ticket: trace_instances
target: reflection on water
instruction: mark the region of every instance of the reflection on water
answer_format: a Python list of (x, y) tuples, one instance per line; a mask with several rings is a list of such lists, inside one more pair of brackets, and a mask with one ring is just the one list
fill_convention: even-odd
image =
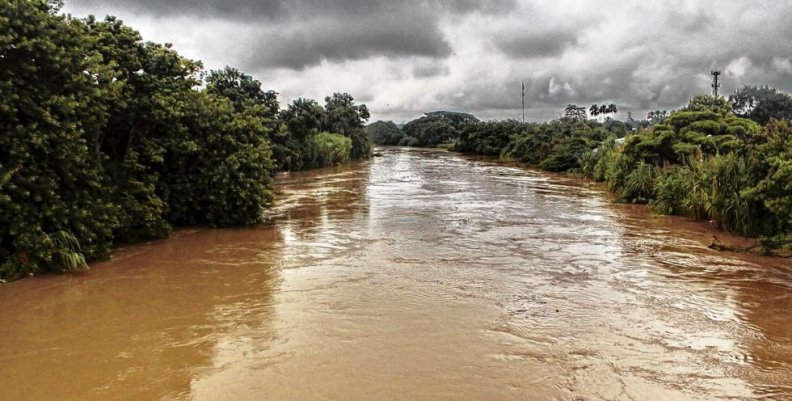
[(29, 279), (1, 286), (0, 399), (41, 400), (236, 400), (269, 399), (285, 400), (414, 399), (451, 400), (633, 400), (792, 399), (792, 268), (789, 261), (714, 252), (704, 246), (712, 236), (707, 227), (680, 219), (650, 216), (644, 207), (612, 204), (599, 188), (576, 179), (437, 151), (386, 149), (383, 156), (351, 167), (280, 175), (277, 206), (267, 214), (268, 223), (249, 229), (181, 231), (168, 240), (127, 247), (87, 274)]

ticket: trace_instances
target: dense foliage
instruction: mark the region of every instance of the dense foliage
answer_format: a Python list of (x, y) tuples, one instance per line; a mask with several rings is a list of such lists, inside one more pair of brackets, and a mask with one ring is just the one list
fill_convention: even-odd
[(372, 142), (379, 145), (399, 145), (402, 139), (405, 135), (397, 125), (391, 121), (378, 121), (366, 126), (366, 131)]
[(368, 135), (376, 144), (424, 147), (431, 147), (444, 144), (452, 144), (458, 139), (461, 133), (467, 125), (480, 121), (471, 114), (445, 111), (428, 112), (423, 116), (404, 125), (400, 130), (394, 123), (379, 121), (368, 126), (367, 131)]
[(792, 119), (792, 96), (769, 86), (746, 86), (739, 89), (730, 95), (729, 100), (736, 115), (753, 120), (764, 125), (768, 123), (773, 119)]
[[(522, 123), (515, 120), (480, 122), (467, 126), (460, 136), (454, 149), (458, 151), (497, 156), (539, 166), (550, 171), (563, 171), (580, 169), (580, 158), (589, 150), (594, 148), (609, 135), (621, 134), (624, 127), (613, 125), (608, 126), (593, 120), (582, 120), (575, 118), (565, 118), (545, 123)], [(612, 127), (615, 131), (608, 131), (607, 127)]]
[(352, 139), (343, 135), (326, 132), (322, 132), (313, 137), (313, 147), (315, 150), (313, 153), (314, 160), (311, 160), (311, 165), (316, 167), (327, 166), (334, 166), (349, 162), (353, 146)]
[(281, 112), (275, 91), (264, 91), (254, 78), (231, 67), (203, 74), (201, 63), (181, 57), (170, 46), (143, 41), (138, 33), (115, 18), (79, 20), (59, 14), (56, 3), (43, 0), (9, 0), (3, 5), (0, 20), (0, 111), (0, 279), (43, 271), (61, 272), (85, 267), (87, 260), (107, 257), (112, 243), (167, 236), (174, 225), (196, 225), (222, 226), (257, 223), (272, 200), (271, 177), (276, 171), (334, 165), (369, 156), (371, 145), (363, 127), (370, 114), (364, 105), (356, 105), (351, 95), (338, 93), (326, 98), (324, 108), (312, 100), (298, 99)]

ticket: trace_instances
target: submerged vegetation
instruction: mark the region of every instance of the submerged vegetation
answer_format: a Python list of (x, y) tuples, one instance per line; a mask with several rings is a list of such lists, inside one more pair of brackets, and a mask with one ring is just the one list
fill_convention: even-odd
[(276, 92), (262, 90), (260, 82), (233, 68), (204, 73), (201, 63), (178, 55), (170, 45), (144, 42), (138, 33), (114, 17), (77, 19), (59, 14), (57, 3), (43, 0), (10, 0), (2, 7), (0, 41), (0, 161), (0, 280), (43, 271), (61, 272), (84, 268), (87, 260), (106, 258), (113, 243), (166, 237), (175, 225), (229, 226), (257, 223), (272, 200), (271, 176), (278, 171), (334, 165), (370, 156), (372, 146), (363, 128), (370, 115), (365, 105), (356, 105), (352, 96), (340, 92), (326, 98), (324, 106), (313, 100), (298, 99), (281, 111)]

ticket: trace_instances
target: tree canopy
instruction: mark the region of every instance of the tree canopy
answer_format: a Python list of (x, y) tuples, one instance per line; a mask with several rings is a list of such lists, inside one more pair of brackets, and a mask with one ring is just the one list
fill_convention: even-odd
[(458, 138), (461, 131), (467, 124), (473, 123), (479, 121), (475, 117), (469, 114), (465, 113), (442, 111), (427, 113), (424, 116), (409, 122), (402, 128), (406, 136), (412, 138), (416, 139), (418, 146), (432, 146), (444, 143), (452, 143)]
[(381, 145), (398, 145), (405, 135), (397, 125), (391, 121), (378, 121), (366, 126), (366, 130), (373, 143)]
[(785, 119), (789, 120), (792, 116), (792, 96), (769, 86), (745, 86), (732, 93), (729, 97), (729, 101), (736, 115), (753, 120), (763, 125), (769, 123), (771, 119)]

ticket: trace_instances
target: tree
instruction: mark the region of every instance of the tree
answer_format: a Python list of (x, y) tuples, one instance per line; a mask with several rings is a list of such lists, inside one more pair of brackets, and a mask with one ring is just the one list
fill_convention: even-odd
[(323, 125), (326, 130), (346, 135), (355, 130), (363, 128), (366, 122), (370, 117), (368, 109), (365, 105), (355, 105), (353, 97), (347, 93), (336, 93), (325, 98), (325, 119)]
[(569, 104), (565, 109), (564, 118), (574, 120), (586, 120), (587, 116), (585, 107), (578, 106), (573, 104)]
[(169, 131), (176, 133), (164, 143), (168, 150), (163, 160), (167, 169), (161, 180), (162, 197), (168, 204), (168, 219), (175, 225), (186, 225), (204, 224), (214, 226), (249, 225), (260, 221), (263, 209), (269, 206), (272, 200), (270, 173), (272, 169), (270, 149), (268, 139), (268, 129), (256, 108), (248, 108), (236, 113), (232, 102), (221, 96), (214, 95), (206, 91), (190, 91), (178, 96), (167, 96), (162, 98), (160, 105), (161, 120), (169, 123)]
[(101, 64), (102, 56), (92, 49), (82, 21), (56, 15), (48, 2), (40, 0), (7, 0), (0, 16), (0, 83), (0, 177), (2, 181), (0, 197), (0, 276), (11, 277), (29, 272), (70, 270), (81, 267), (85, 258), (99, 258), (108, 256), (114, 227), (118, 224), (117, 209), (110, 201), (104, 187), (106, 180), (102, 172), (102, 156), (95, 151), (102, 127), (108, 118), (107, 87), (102, 85), (106, 70)]
[[(613, 114), (617, 112), (617, 106), (614, 104), (605, 105), (601, 105), (593, 104), (589, 110), (589, 114), (593, 117), (597, 117), (595, 116), (602, 115)], [(570, 105), (573, 106), (575, 105)]]
[(369, 157), (371, 153), (371, 141), (363, 128), (370, 117), (368, 109), (365, 105), (356, 105), (352, 96), (346, 93), (335, 93), (325, 98), (325, 116), (322, 126), (324, 131), (339, 133), (350, 138), (352, 141), (351, 159), (355, 160)]
[(499, 156), (504, 148), (508, 146), (512, 137), (522, 132), (531, 125), (516, 120), (500, 121), (476, 122), (467, 124), (463, 127), (455, 144), (454, 149), (461, 152), (471, 152), (479, 154), (494, 156)]
[(738, 117), (730, 112), (730, 107), (725, 99), (708, 96), (697, 96), (684, 108), (671, 114), (664, 123), (655, 125), (652, 130), (643, 134), (630, 137), (625, 144), (624, 151), (632, 165), (641, 162), (660, 167), (666, 164), (684, 164), (701, 155), (710, 156), (739, 149), (744, 141), (760, 129), (758, 125), (749, 120)]
[(261, 89), (261, 83), (251, 76), (231, 67), (227, 66), (221, 70), (213, 70), (209, 72), (206, 78), (207, 90), (210, 93), (222, 96), (231, 100), (236, 110), (240, 111), (246, 107), (254, 105), (259, 105), (263, 107), (264, 117), (274, 119), (279, 109), (279, 104), (277, 100), (277, 92), (271, 90), (265, 91)]
[(162, 198), (166, 192), (162, 179), (168, 174), (169, 168), (165, 163), (172, 138), (176, 132), (170, 129), (170, 121), (164, 120), (162, 110), (164, 99), (170, 96), (178, 97), (191, 92), (199, 85), (200, 63), (181, 57), (167, 45), (144, 43), (138, 33), (114, 17), (108, 17), (101, 22), (91, 17), (85, 20), (88, 36), (85, 41), (102, 56), (103, 72), (102, 85), (110, 89), (104, 99), (108, 107), (108, 117), (95, 148), (104, 155), (104, 173), (111, 182), (108, 192), (119, 209), (119, 222), (114, 233), (116, 240), (127, 241), (166, 237), (172, 228), (166, 216), (168, 205)]
[(408, 122), (402, 129), (406, 136), (416, 139), (417, 146), (434, 146), (438, 144), (454, 142), (458, 138), (464, 127), (470, 124), (478, 122), (477, 118), (471, 114), (445, 111), (437, 111), (427, 113), (423, 116), (415, 120)]
[(286, 125), (290, 134), (299, 140), (303, 139), (311, 135), (319, 132), (325, 118), (325, 111), (316, 101), (311, 99), (297, 98), (285, 110), (280, 113), (280, 118)]
[(366, 130), (373, 143), (380, 145), (398, 145), (401, 140), (404, 136), (404, 134), (398, 126), (391, 121), (378, 121), (366, 126)]
[(311, 167), (311, 160), (315, 158), (310, 154), (314, 136), (320, 132), (325, 116), (325, 111), (316, 101), (311, 99), (297, 98), (283, 110), (279, 114), (278, 118), (282, 128), (272, 136), (273, 153), (279, 170), (298, 170)]
[(657, 124), (661, 123), (669, 116), (669, 112), (665, 110), (656, 110), (654, 111), (648, 111), (646, 118), (650, 124)]
[(747, 189), (743, 188), (743, 195), (751, 201), (760, 202), (771, 215), (762, 217), (761, 221), (767, 234), (772, 236), (764, 240), (772, 248), (792, 245), (792, 130), (786, 120), (776, 120), (769, 122), (751, 144), (748, 159), (751, 166), (756, 185)]
[(767, 124), (771, 119), (784, 119), (788, 120), (792, 119), (792, 96), (777, 89), (767, 86), (745, 86), (732, 93), (729, 97), (729, 101), (736, 115), (753, 120), (763, 125)]

